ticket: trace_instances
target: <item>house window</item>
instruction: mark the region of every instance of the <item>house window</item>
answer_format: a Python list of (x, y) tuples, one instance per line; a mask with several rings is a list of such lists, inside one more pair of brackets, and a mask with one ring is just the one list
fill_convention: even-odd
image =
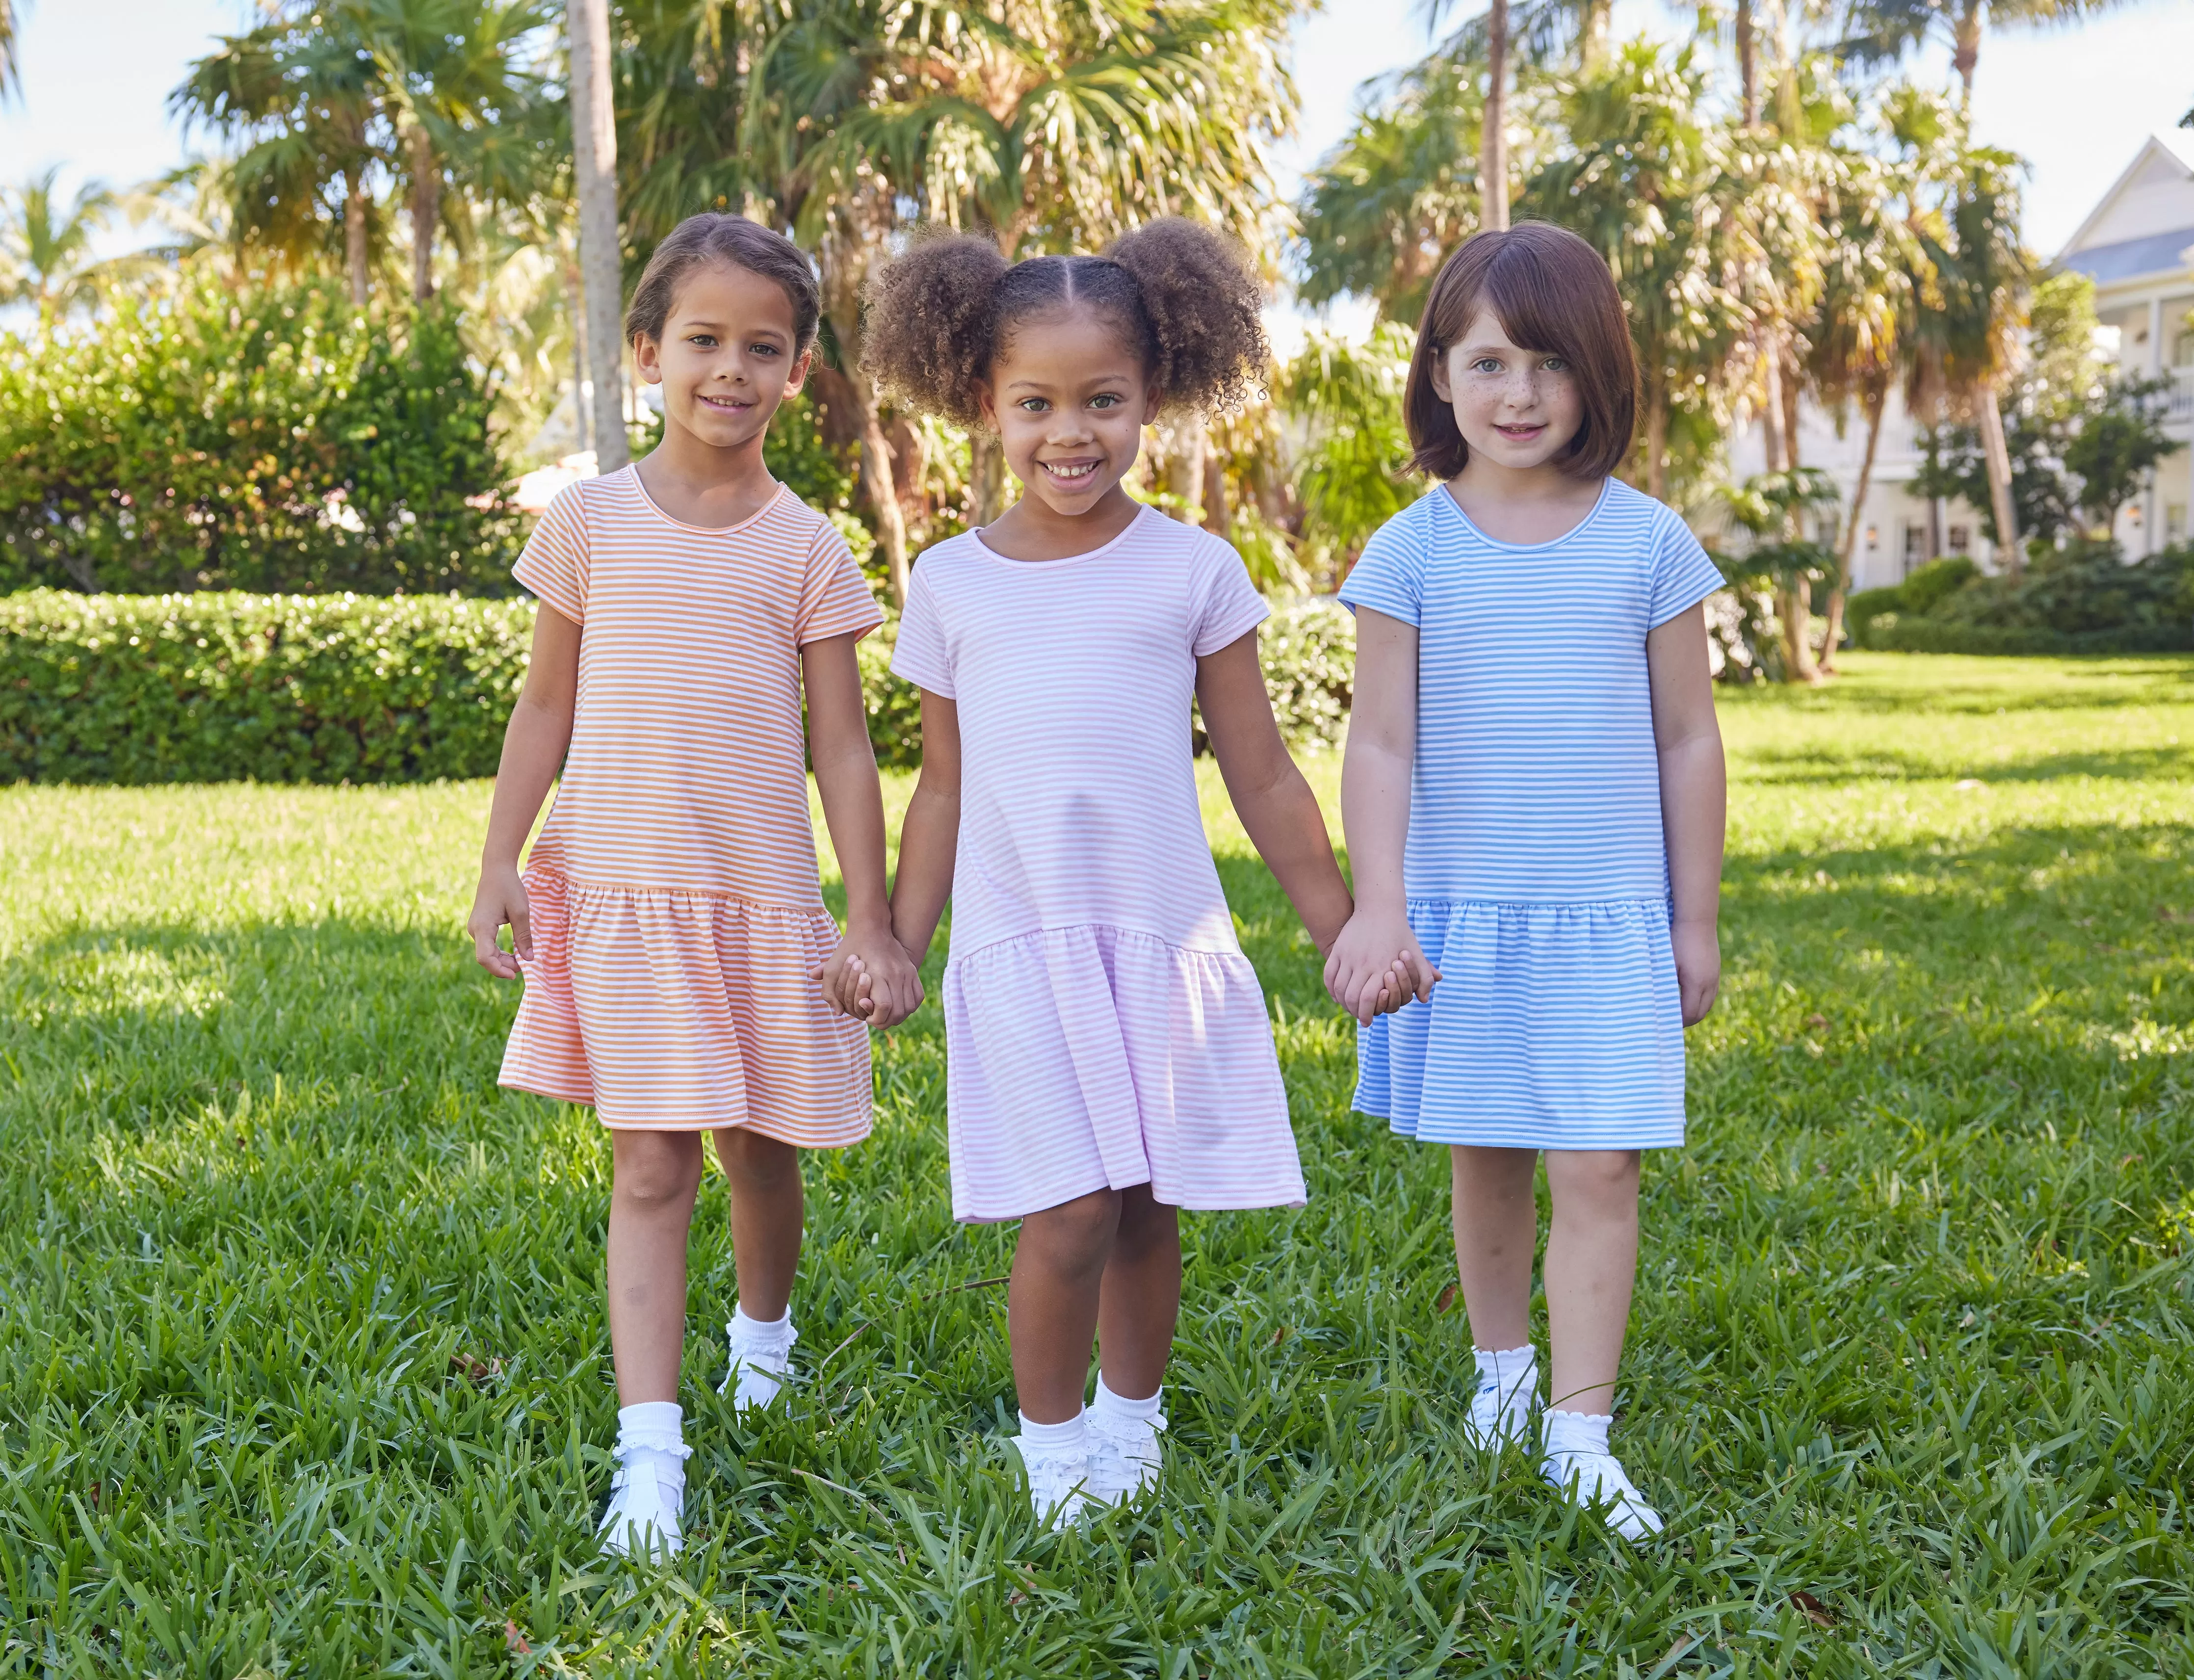
[(2183, 503), (2168, 503), (2164, 510), (2164, 541), (2168, 545), (2175, 545), (2185, 542), (2188, 533), (2188, 506)]
[(1946, 545), (1949, 554), (1955, 555), (1968, 555), (1971, 549), (1971, 527), (1962, 524), (1954, 524), (1948, 526), (1946, 535)]
[(1909, 576), (1928, 560), (1928, 526), (1925, 521), (1908, 521), (1904, 529), (1903, 552), (1903, 568), (1904, 575)]

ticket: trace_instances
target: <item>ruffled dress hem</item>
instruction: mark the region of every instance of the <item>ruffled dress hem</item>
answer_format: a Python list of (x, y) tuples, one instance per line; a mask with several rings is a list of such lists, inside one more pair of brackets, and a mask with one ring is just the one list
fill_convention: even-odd
[(504, 1087), (591, 1106), (607, 1129), (696, 1131), (740, 1126), (801, 1148), (837, 1148), (862, 1141), (870, 1131), (872, 1090), (867, 1028), (830, 1012), (811, 974), (836, 944), (836, 927), (824, 912), (761, 905), (728, 895), (589, 885), (538, 866), (525, 874), (531, 910), (533, 956), (521, 964), (526, 986), (497, 1082)]
[(1186, 949), (1142, 931), (1090, 923), (996, 941), (948, 963), (942, 992), (947, 1033), (948, 1119), (955, 1218), (970, 1223), (1016, 1219), (1103, 1188), (1149, 1184), (1159, 1201), (1198, 1211), (1302, 1205), (1307, 1197), (1261, 988), (1241, 953)]
[(1433, 1143), (1565, 1150), (1634, 1149), (1680, 1146), (1685, 1139), (1685, 1057), (1680, 1007), (1665, 899), (1532, 904), (1468, 900), (1411, 900), (1407, 909), (1412, 929), (1443, 976), (1428, 1003), (1414, 1003), (1358, 1030), (1358, 1080), (1352, 1106), (1387, 1121), (1396, 1134)]

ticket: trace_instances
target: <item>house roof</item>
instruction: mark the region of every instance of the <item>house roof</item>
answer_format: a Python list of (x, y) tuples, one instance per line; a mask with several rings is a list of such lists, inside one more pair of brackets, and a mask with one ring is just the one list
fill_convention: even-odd
[(2154, 131), (2067, 242), (2058, 259), (2063, 266), (2091, 273), (2101, 282), (2187, 268), (2180, 254), (2194, 243), (2194, 130), (2167, 129)]

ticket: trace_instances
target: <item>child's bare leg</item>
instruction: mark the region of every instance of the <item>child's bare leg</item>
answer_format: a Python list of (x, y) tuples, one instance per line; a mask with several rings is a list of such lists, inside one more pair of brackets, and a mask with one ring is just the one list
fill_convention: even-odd
[(1531, 1268), (1536, 1238), (1536, 1211), (1533, 1189), (1536, 1152), (1526, 1148), (1451, 1146), (1453, 1231), (1459, 1278), (1474, 1343), (1481, 1349), (1508, 1349), (1528, 1345)]
[(1554, 1211), (1544, 1263), (1552, 1349), (1550, 1405), (1558, 1409), (1598, 1416), (1611, 1414), (1616, 1377), (1627, 1328), (1637, 1259), (1640, 1156), (1637, 1151), (1548, 1151), (1545, 1154)]
[(774, 1322), (786, 1315), (801, 1249), (804, 1203), (799, 1150), (794, 1146), (742, 1127), (726, 1127), (714, 1132), (716, 1154), (727, 1181), (739, 1307), (750, 1319)]
[(1117, 1395), (1138, 1400), (1157, 1394), (1162, 1384), (1177, 1322), (1181, 1288), (1181, 1264), (1177, 1209), (1156, 1201), (1146, 1183), (1122, 1191), (1117, 1229), (1100, 1285), (1098, 1332), (1105, 1384)]
[(702, 1166), (701, 1139), (698, 1133), (614, 1130), (612, 1195), (607, 1240), (607, 1305), (620, 1407), (676, 1400), (685, 1329), (687, 1236)]
[(1032, 1423), (1048, 1424), (1070, 1422), (1082, 1412), (1103, 1280), (1121, 1222), (1122, 1193), (1105, 1188), (1024, 1218), (1008, 1286), (1008, 1310), (1012, 1360), (1020, 1410)]

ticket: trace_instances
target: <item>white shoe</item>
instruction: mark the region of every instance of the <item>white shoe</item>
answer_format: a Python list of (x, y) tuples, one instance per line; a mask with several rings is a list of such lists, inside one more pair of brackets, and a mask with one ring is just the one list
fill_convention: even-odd
[(1093, 1409), (1087, 1415), (1089, 1447), (1087, 1495), (1092, 1504), (1112, 1506), (1134, 1499), (1157, 1484), (1163, 1464), (1162, 1432), (1167, 1425), (1163, 1413), (1148, 1419), (1113, 1419)]
[(1020, 1454), (1027, 1476), (1032, 1508), (1040, 1523), (1054, 1530), (1063, 1530), (1076, 1522), (1089, 1506), (1089, 1453), (1031, 1451), (1014, 1436), (1014, 1445)]
[(734, 1412), (768, 1407), (790, 1378), (790, 1346), (798, 1337), (795, 1331), (784, 1349), (760, 1348), (742, 1340), (734, 1320), (726, 1324), (731, 1364), (717, 1393), (732, 1396)]
[(654, 1468), (619, 1468), (613, 1476), (611, 1498), (598, 1531), (603, 1551), (614, 1555), (646, 1558), (658, 1553), (665, 1559), (676, 1556), (682, 1548), (682, 1472), (674, 1478)]
[(1536, 1365), (1505, 1390), (1491, 1372), (1482, 1373), (1462, 1430), (1467, 1442), (1476, 1449), (1495, 1451), (1513, 1445), (1528, 1445), (1537, 1438), (1533, 1422), (1537, 1406)]
[(1643, 1499), (1617, 1458), (1610, 1453), (1580, 1452), (1548, 1452), (1542, 1459), (1542, 1475), (1571, 1502), (1602, 1506), (1605, 1522), (1617, 1533), (1634, 1542), (1663, 1531), (1663, 1520)]

